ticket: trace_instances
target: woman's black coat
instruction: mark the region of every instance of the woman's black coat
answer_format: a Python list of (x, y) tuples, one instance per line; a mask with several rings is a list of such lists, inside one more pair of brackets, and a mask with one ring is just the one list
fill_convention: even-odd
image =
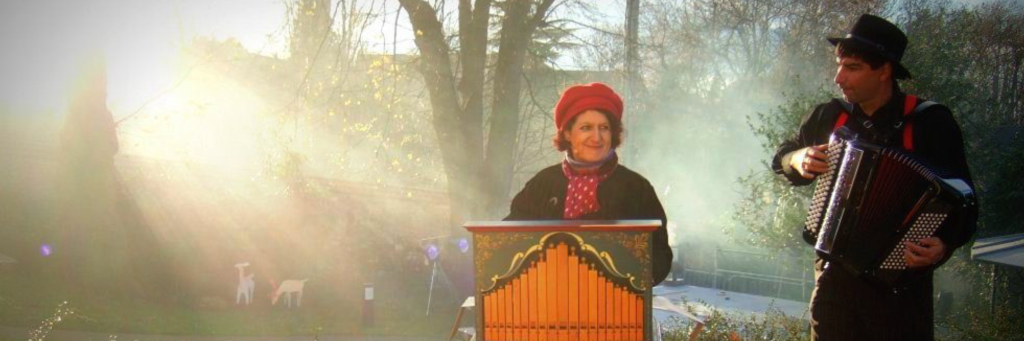
[[(612, 174), (598, 186), (597, 196), (600, 210), (579, 217), (578, 220), (661, 220), (661, 227), (653, 233), (653, 278), (655, 285), (663, 281), (670, 270), (673, 257), (669, 246), (666, 227), (667, 221), (665, 213), (654, 189), (646, 178), (619, 164)], [(568, 179), (563, 173), (561, 164), (556, 164), (541, 171), (525, 184), (524, 188), (513, 199), (510, 213), (504, 220), (562, 220), (568, 184)]]

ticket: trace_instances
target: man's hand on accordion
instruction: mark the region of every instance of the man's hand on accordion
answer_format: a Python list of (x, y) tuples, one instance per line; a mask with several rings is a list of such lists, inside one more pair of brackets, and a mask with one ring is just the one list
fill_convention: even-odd
[(930, 238), (921, 239), (918, 243), (906, 242), (905, 256), (906, 262), (908, 267), (914, 268), (930, 266), (935, 264), (942, 260), (946, 252), (946, 248), (943, 242), (937, 237), (928, 237)]
[(812, 179), (818, 175), (828, 170), (826, 149), (828, 148), (828, 144), (822, 144), (799, 149), (793, 154), (790, 160), (790, 165), (798, 174), (807, 179)]

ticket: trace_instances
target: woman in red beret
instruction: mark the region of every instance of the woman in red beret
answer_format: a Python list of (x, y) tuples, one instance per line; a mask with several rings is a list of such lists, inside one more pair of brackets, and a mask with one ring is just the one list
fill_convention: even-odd
[(530, 180), (512, 201), (510, 214), (504, 220), (615, 220), (638, 219), (661, 220), (662, 225), (653, 235), (653, 278), (655, 284), (660, 283), (667, 275), (671, 266), (672, 253), (667, 241), (666, 215), (653, 187), (643, 176), (619, 164), (615, 150), (622, 141), (622, 129), (623, 101), (613, 90), (602, 82), (571, 86), (561, 96), (555, 108), (554, 119), (557, 132), (553, 139), (556, 149), (566, 152), (562, 162), (542, 170)]

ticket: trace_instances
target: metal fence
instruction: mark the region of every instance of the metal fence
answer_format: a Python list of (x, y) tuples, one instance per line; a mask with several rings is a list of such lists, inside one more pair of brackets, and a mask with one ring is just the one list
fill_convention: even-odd
[(712, 288), (799, 301), (807, 301), (814, 286), (813, 257), (799, 257), (747, 250), (733, 249), (684, 247), (681, 251), (678, 247), (673, 249), (676, 259), (673, 265), (673, 270), (668, 279), (675, 283)]

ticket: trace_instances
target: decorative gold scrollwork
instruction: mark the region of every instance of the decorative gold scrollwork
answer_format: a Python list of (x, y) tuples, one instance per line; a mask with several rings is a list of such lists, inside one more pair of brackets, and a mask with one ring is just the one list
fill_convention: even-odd
[[(567, 232), (550, 232), (542, 237), (537, 244), (533, 245), (524, 252), (516, 253), (507, 271), (501, 275), (496, 275), (491, 278), (491, 285), (483, 291), (489, 291), (495, 288), (499, 282), (518, 274), (521, 268), (526, 264), (526, 260), (536, 253), (546, 250), (545, 246), (553, 236), (570, 236), (569, 240), (575, 243), (582, 255), (589, 254), (591, 258), (598, 260), (609, 275), (627, 281), (634, 290), (641, 292), (646, 290), (646, 284), (631, 273), (623, 274), (617, 269), (614, 260), (608, 252), (597, 250), (593, 245), (587, 244), (581, 236), (575, 233)], [(647, 254), (647, 238), (638, 236), (636, 240), (630, 240), (628, 245), (622, 244), (635, 256), (640, 257)], [(485, 243), (478, 243), (477, 252), (480, 252), (484, 245), (491, 247), (498, 246), (489, 240)], [(482, 266), (483, 262), (477, 262), (478, 271)], [(491, 255), (487, 253), (485, 259), (489, 259)], [(649, 263), (649, 258), (645, 259)]]

